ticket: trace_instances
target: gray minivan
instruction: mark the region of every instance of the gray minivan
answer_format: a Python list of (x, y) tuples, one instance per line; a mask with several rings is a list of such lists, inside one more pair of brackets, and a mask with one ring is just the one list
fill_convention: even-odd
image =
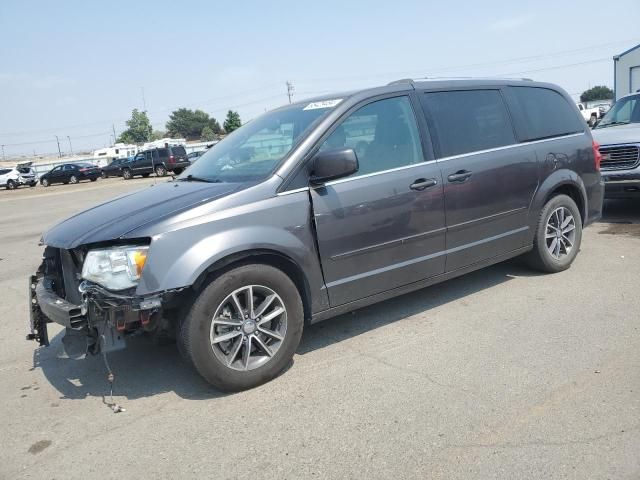
[(313, 323), (523, 254), (534, 268), (550, 273), (567, 269), (579, 251), (583, 227), (600, 218), (603, 194), (598, 147), (569, 96), (555, 85), (522, 80), (405, 81), (377, 88), (307, 100), (267, 112), (226, 137), (177, 178), (113, 200), (73, 216), (43, 234), (44, 259), (37, 273), (30, 278), (31, 338), (48, 345), (47, 322), (54, 321), (66, 327), (63, 345), (73, 354), (109, 352), (124, 347), (127, 336), (144, 331), (175, 337), (183, 355), (209, 383), (228, 391), (246, 389), (272, 379), (288, 365), (298, 345), (305, 324)]

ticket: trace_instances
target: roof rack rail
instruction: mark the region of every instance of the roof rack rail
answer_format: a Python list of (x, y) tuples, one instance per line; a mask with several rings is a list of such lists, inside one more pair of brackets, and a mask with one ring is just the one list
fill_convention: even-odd
[(388, 85), (405, 84), (409, 84), (415, 86), (415, 81), (435, 81), (458, 80), (510, 80), (529, 81), (533, 81), (533, 79), (524, 77), (475, 77), (469, 76), (465, 77), (461, 76), (457, 77), (429, 77), (425, 76), (425, 77), (413, 79), (409, 78), (401, 79), (393, 81), (388, 83)]

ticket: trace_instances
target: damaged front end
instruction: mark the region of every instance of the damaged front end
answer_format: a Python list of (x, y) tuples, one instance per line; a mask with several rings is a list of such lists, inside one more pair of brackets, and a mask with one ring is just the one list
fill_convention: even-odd
[(88, 353), (95, 355), (121, 349), (126, 346), (126, 337), (145, 331), (163, 335), (171, 335), (170, 321), (164, 314), (178, 291), (166, 292), (144, 296), (136, 295), (135, 288), (113, 291), (83, 277), (82, 273), (88, 250), (82, 248), (71, 250), (46, 247), (42, 263), (36, 274), (31, 276), (29, 284), (30, 308), (30, 333), (26, 339), (38, 341), (40, 345), (49, 345), (47, 325), (50, 321), (65, 326), (65, 335), (62, 340), (66, 354), (73, 358), (82, 358)]

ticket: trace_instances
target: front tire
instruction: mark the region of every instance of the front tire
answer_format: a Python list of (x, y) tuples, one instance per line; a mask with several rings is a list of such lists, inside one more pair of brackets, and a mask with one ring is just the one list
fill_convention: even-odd
[(194, 302), (180, 329), (179, 342), (182, 351), (204, 379), (217, 388), (224, 391), (239, 391), (255, 387), (272, 379), (285, 369), (290, 362), (299, 343), (303, 331), (304, 311), (299, 293), (295, 285), (285, 273), (273, 267), (262, 264), (252, 264), (238, 267), (222, 274), (203, 289)]
[(573, 199), (566, 195), (557, 195), (550, 199), (543, 208), (540, 214), (537, 228), (535, 233), (533, 250), (528, 254), (527, 261), (532, 268), (547, 273), (556, 273), (568, 269), (577, 255), (580, 248), (582, 233), (582, 222), (579, 210)]
[(17, 185), (16, 184), (13, 180), (8, 180), (6, 185), (6, 189), (10, 190), (14, 190), (15, 189)]
[(48, 179), (45, 178), (41, 180), (41, 185), (45, 187), (48, 187), (50, 184), (48, 180)]
[(122, 175), (124, 180), (130, 180), (133, 176), (131, 170), (127, 168), (126, 168), (122, 170)]
[(69, 182), (72, 184), (76, 184), (80, 181), (78, 179), (75, 175), (71, 175), (69, 179)]

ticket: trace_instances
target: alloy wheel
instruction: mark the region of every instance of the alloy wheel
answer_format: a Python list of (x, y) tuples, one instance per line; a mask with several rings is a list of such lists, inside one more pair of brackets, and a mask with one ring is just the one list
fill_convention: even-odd
[(545, 240), (548, 251), (554, 258), (558, 260), (569, 254), (574, 246), (576, 230), (575, 218), (567, 208), (563, 207), (559, 207), (553, 211), (547, 221), (545, 236)]
[(268, 287), (257, 285), (248, 285), (235, 290), (224, 299), (217, 308), (213, 317), (210, 330), (210, 340), (213, 351), (218, 360), (231, 369), (245, 371), (256, 369), (271, 360), (283, 344), (287, 328), (287, 312), (284, 303), (279, 295)]

